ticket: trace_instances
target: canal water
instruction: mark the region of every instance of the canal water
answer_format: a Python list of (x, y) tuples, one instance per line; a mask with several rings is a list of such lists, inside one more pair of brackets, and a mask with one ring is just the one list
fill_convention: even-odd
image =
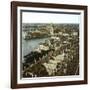
[(36, 48), (39, 47), (39, 43), (44, 43), (46, 39), (47, 40), (49, 39), (47, 38), (35, 39), (28, 40), (24, 40), (22, 37), (22, 60), (24, 60), (24, 58), (23, 57), (28, 54)]

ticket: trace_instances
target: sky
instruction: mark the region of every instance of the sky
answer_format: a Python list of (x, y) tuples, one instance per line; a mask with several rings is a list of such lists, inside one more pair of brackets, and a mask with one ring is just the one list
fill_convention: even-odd
[(80, 15), (78, 14), (62, 14), (48, 13), (43, 13), (29, 12), (23, 12), (22, 15), (22, 23), (72, 23), (79, 24), (80, 22)]

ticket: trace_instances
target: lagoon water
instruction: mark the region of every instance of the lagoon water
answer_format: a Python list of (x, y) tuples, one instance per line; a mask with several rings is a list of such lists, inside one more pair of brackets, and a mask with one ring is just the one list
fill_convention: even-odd
[(46, 39), (47, 41), (48, 38), (35, 39), (28, 40), (24, 40), (22, 37), (22, 58), (23, 60), (23, 56), (24, 56), (28, 54), (32, 51), (39, 46), (39, 43), (44, 43)]

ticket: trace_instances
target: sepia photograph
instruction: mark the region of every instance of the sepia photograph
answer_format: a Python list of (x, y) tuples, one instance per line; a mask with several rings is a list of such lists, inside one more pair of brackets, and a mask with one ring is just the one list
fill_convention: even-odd
[[(22, 18), (21, 21), (22, 21), (21, 28), (22, 35), (21, 40), (22, 38), (21, 45), (21, 49), (22, 55), (21, 53), (22, 59), (22, 70), (21, 77), (25, 78), (34, 77), (43, 77), (62, 76), (66, 76), (75, 75), (79, 75), (79, 35), (80, 13), (75, 13), (67, 12), (69, 13), (61, 12), (49, 12), (49, 13), (46, 11), (32, 11), (26, 10), (28, 11), (23, 10), (25, 11), (21, 11)], [(38, 16), (40, 17), (35, 17)]]
[(74, 85), (83, 84), (87, 84), (87, 6), (76, 5), (58, 4), (43, 3), (23, 2), (17, 2), (13, 1), (12, 3), (11, 1), (11, 86), (13, 89), (18, 88), (40, 87), (53, 86)]

